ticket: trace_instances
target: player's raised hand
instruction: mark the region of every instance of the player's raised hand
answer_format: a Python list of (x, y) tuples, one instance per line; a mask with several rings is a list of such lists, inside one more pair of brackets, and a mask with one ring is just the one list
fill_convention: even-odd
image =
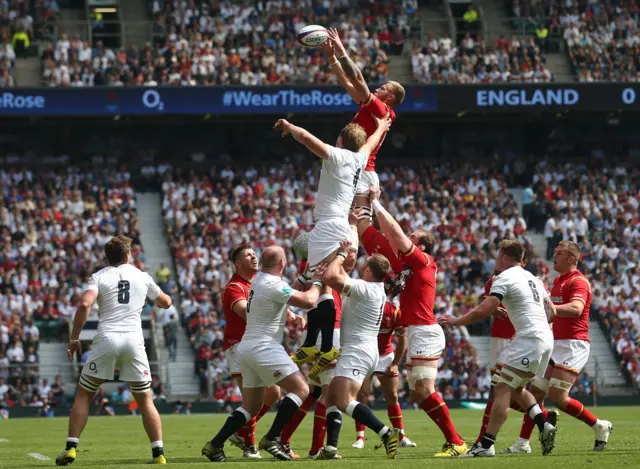
[(281, 131), (282, 132), (281, 136), (283, 137), (289, 134), (291, 125), (286, 119), (279, 119), (274, 126), (273, 129), (277, 131)]
[(345, 239), (340, 242), (340, 251), (347, 252), (348, 252), (352, 244), (352, 241), (350, 240)]
[(374, 186), (370, 186), (369, 191), (369, 199), (371, 203), (374, 200), (379, 200), (381, 195), (381, 193), (380, 189)]
[(288, 310), (288, 316), (289, 320), (293, 321), (294, 325), (298, 327), (303, 328), (305, 327), (306, 322), (303, 316), (294, 314), (291, 310)]
[(346, 54), (346, 50), (340, 38), (338, 31), (334, 28), (330, 28), (327, 30), (328, 34), (328, 40), (332, 41), (334, 46), (334, 50), (336, 54), (340, 54), (341, 56)]
[(438, 323), (442, 325), (449, 325), (455, 327), (458, 323), (458, 319), (452, 316), (448, 315), (443, 315), (438, 318)]
[(389, 130), (391, 125), (391, 121), (389, 113), (382, 117), (383, 118), (378, 118), (372, 115), (372, 116), (376, 122), (378, 128), (383, 127), (384, 132)]
[(500, 306), (498, 306), (494, 311), (492, 314), (493, 317), (497, 319), (504, 319), (508, 317), (507, 311), (504, 307)]
[(360, 220), (371, 218), (362, 208), (355, 208), (349, 213), (348, 220), (350, 225), (357, 225)]
[(323, 55), (324, 53), (325, 58), (329, 58), (335, 56), (335, 44), (331, 39), (329, 36), (324, 43), (322, 45)]
[(311, 278), (312, 282), (318, 281), (322, 281), (323, 276), (328, 266), (328, 264), (326, 263), (322, 263), (318, 265), (313, 273)]

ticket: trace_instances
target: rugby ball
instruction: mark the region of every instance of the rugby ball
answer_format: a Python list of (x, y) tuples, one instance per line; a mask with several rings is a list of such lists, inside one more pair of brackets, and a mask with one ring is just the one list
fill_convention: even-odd
[(321, 46), (328, 38), (328, 34), (327, 30), (323, 26), (317, 25), (310, 25), (301, 29), (298, 33), (297, 37), (297, 41), (302, 45), (306, 47), (313, 48)]

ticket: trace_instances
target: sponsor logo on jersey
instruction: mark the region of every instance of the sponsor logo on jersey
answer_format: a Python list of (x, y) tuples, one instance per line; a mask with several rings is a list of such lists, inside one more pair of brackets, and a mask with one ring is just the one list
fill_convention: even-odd
[(276, 378), (280, 377), (282, 374), (281, 370), (277, 370), (273, 373), (273, 377)]

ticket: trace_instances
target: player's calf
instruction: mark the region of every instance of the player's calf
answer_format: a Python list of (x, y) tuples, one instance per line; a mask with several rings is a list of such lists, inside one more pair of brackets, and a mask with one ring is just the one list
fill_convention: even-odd
[(164, 453), (164, 448), (162, 438), (162, 426), (160, 416), (153, 402), (151, 391), (151, 382), (136, 382), (130, 384), (131, 391), (140, 409), (145, 430), (151, 443), (152, 453), (152, 464), (166, 464)]

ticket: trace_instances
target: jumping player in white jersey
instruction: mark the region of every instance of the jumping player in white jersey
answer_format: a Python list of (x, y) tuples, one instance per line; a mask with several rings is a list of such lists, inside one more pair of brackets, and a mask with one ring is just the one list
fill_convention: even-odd
[(493, 405), (488, 426), (480, 442), (475, 444), (467, 453), (458, 457), (480, 457), (495, 456), (495, 442), (497, 434), (505, 422), (512, 397), (530, 415), (540, 430), (540, 439), (543, 456), (550, 454), (555, 444), (556, 428), (547, 421), (535, 398), (525, 387), (530, 380), (536, 376), (543, 376), (549, 362), (553, 345), (553, 337), (549, 324), (555, 315), (555, 308), (542, 281), (523, 269), (523, 262), (526, 256), (526, 251), (518, 242), (506, 240), (500, 243), (500, 248), (496, 263), (496, 269), (501, 272), (493, 281), (489, 296), (479, 305), (467, 314), (458, 318), (444, 316), (440, 318), (439, 323), (455, 326), (467, 325), (488, 318), (502, 302), (505, 307), (508, 315), (515, 328), (515, 335), (510, 343), (507, 355), (500, 373), (500, 379), (495, 388)]
[(356, 398), (364, 380), (376, 370), (379, 358), (378, 345), (378, 335), (386, 301), (384, 281), (390, 270), (389, 261), (377, 253), (367, 259), (362, 279), (351, 279), (344, 272), (342, 265), (346, 259), (351, 245), (351, 240), (343, 240), (336, 257), (329, 265), (324, 277), (325, 283), (335, 290), (341, 292), (344, 296), (340, 332), (341, 354), (337, 361), (333, 379), (330, 384), (327, 399), (327, 443), (316, 459), (334, 459), (337, 454), (338, 441), (342, 423), (342, 412), (359, 421), (379, 435), (389, 458), (395, 458), (399, 444), (399, 431), (385, 426), (368, 407), (358, 402)]
[(289, 306), (309, 309), (315, 306), (323, 286), (321, 279), (326, 266), (320, 265), (313, 275), (311, 288), (305, 293), (292, 289), (282, 278), (282, 273), (287, 264), (284, 250), (277, 246), (270, 246), (263, 251), (261, 271), (257, 273), (251, 285), (246, 310), (246, 329), (237, 349), (243, 378), (243, 405), (231, 413), (222, 428), (215, 437), (202, 448), (202, 454), (213, 462), (227, 462), (223, 449), (224, 443), (259, 412), (264, 402), (266, 388), (277, 384), (288, 393), (282, 400), (272, 426), (259, 443), (259, 447), (280, 460), (292, 460), (280, 445), (280, 435), (285, 424), (290, 420), (309, 393), (309, 388), (298, 367), (287, 354), (281, 344)]
[(70, 416), (66, 449), (56, 459), (56, 465), (65, 466), (75, 461), (79, 438), (87, 422), (90, 401), (103, 382), (114, 378), (114, 368), (120, 371), (120, 379), (129, 383), (133, 395), (140, 409), (145, 430), (151, 443), (154, 464), (166, 464), (163, 447), (161, 421), (152, 399), (150, 370), (145, 348), (141, 322), (141, 313), (147, 298), (155, 301), (156, 306), (167, 310), (172, 304), (171, 298), (163, 292), (148, 274), (131, 265), (131, 239), (117, 235), (106, 244), (104, 250), (109, 266), (92, 275), (76, 312), (67, 352), (70, 360), (81, 350), (80, 335), (93, 304), (97, 300), (99, 311), (98, 330), (92, 344), (92, 350), (82, 371), (74, 404)]
[[(322, 262), (331, 262), (343, 239), (349, 239), (353, 241), (350, 257), (351, 262), (355, 262), (355, 254), (357, 250), (357, 232), (351, 227), (348, 217), (360, 176), (365, 167), (368, 157), (378, 145), (382, 137), (389, 128), (390, 122), (388, 113), (381, 119), (376, 118), (377, 128), (369, 138), (363, 128), (357, 124), (349, 124), (342, 130), (336, 147), (326, 144), (305, 130), (282, 119), (277, 122), (273, 129), (281, 131), (283, 136), (290, 133), (294, 138), (323, 160), (315, 208), (315, 225), (309, 236), (308, 243), (308, 261), (310, 274)], [(308, 375), (313, 379), (338, 357), (339, 353), (332, 342), (336, 311), (331, 300), (321, 302), (312, 313), (308, 315), (308, 329), (305, 341), (293, 358), (298, 365), (315, 361)], [(320, 354), (315, 345), (321, 331), (322, 335)], [(293, 287), (297, 287), (306, 282), (304, 274)], [(331, 294), (329, 288), (325, 287), (321, 295)]]

